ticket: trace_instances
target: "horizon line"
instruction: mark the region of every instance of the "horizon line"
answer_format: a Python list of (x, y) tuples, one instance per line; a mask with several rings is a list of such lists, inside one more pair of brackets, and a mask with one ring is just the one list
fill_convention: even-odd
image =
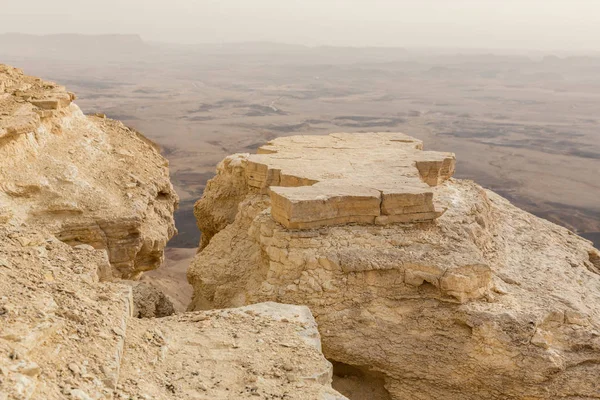
[(483, 51), (488, 52), (493, 51), (527, 53), (529, 52), (538, 53), (548, 53), (555, 52), (575, 54), (589, 54), (600, 55), (600, 49), (582, 49), (578, 50), (557, 48), (553, 49), (544, 49), (522, 48), (469, 46), (467, 45), (422, 45), (418, 46), (412, 45), (347, 45), (325, 44), (315, 44), (313, 45), (300, 43), (259, 40), (236, 41), (202, 42), (191, 43), (168, 41), (146, 40), (142, 34), (136, 33), (80, 33), (68, 32), (43, 34), (8, 31), (6, 32), (0, 32), (0, 36), (11, 35), (17, 35), (41, 38), (48, 37), (71, 36), (87, 37), (91, 38), (96, 37), (134, 37), (138, 38), (145, 44), (171, 45), (191, 47), (196, 46), (240, 45), (257, 44), (265, 44), (294, 47), (302, 47), (307, 49), (330, 48), (363, 49), (393, 49), (409, 51), (424, 50)]

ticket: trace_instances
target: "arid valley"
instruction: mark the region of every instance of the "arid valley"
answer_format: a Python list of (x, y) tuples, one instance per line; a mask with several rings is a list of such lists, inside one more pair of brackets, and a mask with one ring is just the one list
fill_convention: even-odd
[(261, 42), (181, 45), (144, 41), (139, 35), (49, 35), (0, 34), (0, 400), (141, 400), (284, 399), (288, 400), (597, 399), (600, 393), (600, 235), (600, 54), (385, 47), (312, 47)]
[(157, 142), (170, 162), (171, 178), (182, 201), (175, 217), (179, 234), (171, 241), (167, 253), (168, 267), (150, 274), (163, 274), (160, 282), (172, 282), (171, 291), (187, 299), (179, 291), (189, 259), (194, 255), (200, 235), (192, 212), (194, 202), (199, 199), (218, 162), (230, 153), (254, 151), (260, 144), (280, 136), (356, 132), (399, 131), (423, 140), (427, 149), (453, 151), (458, 156), (457, 177), (471, 179), (499, 193), (521, 208), (572, 230), (600, 245), (600, 55), (585, 55), (449, 50), (407, 50), (399, 48), (363, 48), (309, 47), (263, 43), (192, 46), (147, 43), (135, 36), (51, 36), (1, 35), (0, 40), (0, 62), (21, 67), (27, 73), (58, 82), (78, 94), (77, 102), (86, 114), (101, 113), (120, 120)]

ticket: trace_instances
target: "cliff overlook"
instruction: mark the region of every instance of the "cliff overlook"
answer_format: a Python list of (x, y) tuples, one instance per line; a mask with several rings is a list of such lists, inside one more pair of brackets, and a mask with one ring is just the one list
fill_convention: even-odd
[[(0, 400), (48, 400), (161, 399), (267, 398), (343, 400), (343, 396), (331, 389), (332, 365), (322, 355), (319, 335), (314, 319), (307, 307), (267, 303), (231, 310), (178, 314), (159, 319), (138, 319), (133, 316), (152, 315), (153, 303), (137, 311), (139, 301), (152, 301), (136, 292), (136, 282), (127, 281), (162, 265), (164, 247), (175, 232), (173, 213), (178, 201), (170, 181), (167, 161), (160, 155), (157, 146), (134, 130), (101, 115), (85, 116), (73, 102), (75, 96), (56, 84), (25, 75), (19, 70), (0, 64)], [(158, 302), (165, 296), (153, 296)]]
[(158, 268), (163, 260), (163, 251), (167, 242), (175, 233), (173, 213), (178, 201), (169, 179), (168, 162), (160, 155), (156, 145), (138, 133), (119, 122), (99, 116), (85, 116), (73, 102), (75, 95), (58, 85), (25, 75), (17, 69), (0, 65), (0, 159), (2, 163), (0, 171), (0, 221), (13, 225), (44, 226), (62, 241), (73, 245), (86, 244), (98, 249), (107, 249), (114, 277), (137, 278), (141, 272)]
[(133, 280), (162, 264), (165, 243), (176, 233), (172, 215), (179, 202), (169, 179), (168, 163), (160, 154), (157, 146), (139, 133), (100, 114), (85, 116), (73, 102), (76, 96), (62, 87), (0, 64), (0, 400), (209, 399), (243, 398), (345, 400), (454, 399), (589, 399), (600, 398), (600, 252), (587, 241), (565, 229), (520, 210), (501, 197), (471, 181), (453, 179), (457, 161), (453, 153), (425, 151), (422, 141), (398, 132), (340, 133), (324, 136), (294, 136), (276, 139), (258, 148), (257, 154), (236, 154), (223, 159), (194, 211), (203, 234), (200, 249), (187, 273), (195, 294), (188, 312), (155, 318), (165, 295), (140, 292)]
[(198, 224), (204, 234), (202, 246), (187, 274), (195, 292), (191, 310), (234, 307), (265, 301), (307, 305), (315, 316), (322, 336), (324, 353), (341, 371), (356, 370), (366, 384), (383, 386), (390, 399), (512, 399), (599, 398), (600, 389), (597, 378), (600, 368), (600, 254), (589, 242), (560, 227), (518, 209), (498, 195), (470, 181), (452, 179), (455, 160), (453, 154), (424, 151), (421, 141), (398, 133), (369, 133), (361, 134), (333, 134), (325, 137), (297, 136), (278, 138), (259, 148), (256, 155), (238, 154), (225, 158), (195, 208)]

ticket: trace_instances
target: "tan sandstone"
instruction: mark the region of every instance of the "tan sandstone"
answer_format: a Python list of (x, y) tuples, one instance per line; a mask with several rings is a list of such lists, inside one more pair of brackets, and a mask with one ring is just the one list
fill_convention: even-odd
[(99, 116), (86, 118), (72, 102), (74, 96), (57, 85), (24, 75), (21, 71), (0, 65), (0, 400), (107, 400), (111, 399), (156, 400), (232, 398), (238, 399), (269, 398), (336, 400), (346, 399), (331, 388), (332, 365), (321, 354), (320, 338), (313, 318), (307, 307), (267, 303), (224, 312), (197, 312), (143, 320), (134, 317), (154, 317), (172, 314), (172, 306), (162, 294), (146, 284), (115, 279), (138, 277), (143, 271), (159, 267), (167, 240), (174, 234), (173, 213), (177, 200), (169, 181), (167, 165), (154, 144), (120, 123)]
[(19, 70), (0, 64), (0, 220), (14, 225), (26, 222), (43, 226), (53, 232), (61, 240), (72, 245), (85, 244), (108, 251), (113, 275), (118, 278), (137, 278), (144, 271), (155, 269), (162, 263), (165, 244), (175, 233), (173, 211), (179, 201), (169, 180), (168, 163), (159, 153), (158, 147), (138, 133), (119, 122), (104, 118), (84, 115), (72, 101), (76, 97), (57, 84), (25, 75)]
[[(421, 151), (421, 143), (402, 134), (377, 133), (283, 138), (261, 148), (258, 155), (235, 155), (224, 159), (194, 210), (203, 231), (202, 247), (189, 270), (188, 279), (195, 289), (192, 310), (233, 307), (266, 301), (307, 305), (316, 317), (322, 337), (324, 353), (330, 360), (381, 375), (392, 399), (593, 399), (600, 395), (600, 253), (585, 240), (560, 227), (515, 208), (508, 201), (470, 181), (449, 179), (454, 169), (454, 156)], [(410, 218), (411, 213), (432, 213), (426, 218)]]
[(273, 219), (290, 229), (307, 229), (336, 224), (357, 223), (386, 225), (390, 223), (432, 220), (440, 216), (442, 211), (434, 206), (431, 186), (437, 186), (454, 174), (455, 157), (452, 153), (422, 152), (422, 142), (400, 133), (375, 133), (371, 134), (337, 134), (315, 137), (295, 137), (279, 138), (259, 148), (257, 155), (248, 155), (245, 169), (248, 186), (270, 192)]
[(85, 248), (75, 249), (61, 242), (49, 233), (39, 229), (33, 234), (26, 226), (16, 230), (0, 224), (0, 400), (116, 399), (179, 399), (253, 398), (257, 395), (274, 395), (292, 399), (342, 400), (346, 399), (330, 388), (332, 366), (321, 354), (319, 335), (314, 319), (307, 308), (270, 303), (216, 313), (190, 313), (159, 319), (135, 319), (131, 285), (98, 281), (102, 270), (110, 268), (106, 251)]

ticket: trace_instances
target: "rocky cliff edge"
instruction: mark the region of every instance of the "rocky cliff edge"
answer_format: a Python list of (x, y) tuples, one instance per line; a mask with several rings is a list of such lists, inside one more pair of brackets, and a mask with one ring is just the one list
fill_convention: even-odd
[(163, 259), (163, 250), (167, 242), (175, 233), (173, 213), (178, 201), (169, 179), (168, 162), (159, 154), (158, 146), (121, 123), (101, 116), (85, 116), (73, 102), (75, 95), (56, 84), (25, 75), (19, 70), (0, 64), (0, 222), (14, 225), (44, 226), (64, 242), (73, 245), (86, 244), (98, 249), (107, 249), (113, 275), (117, 278), (136, 278), (144, 271), (158, 268)]
[[(265, 398), (340, 400), (346, 399), (331, 388), (332, 365), (321, 354), (320, 338), (313, 318), (307, 307), (267, 303), (228, 311), (186, 313), (159, 319), (134, 319), (134, 303), (159, 296), (132, 296), (134, 286), (119, 279), (136, 278), (144, 271), (159, 267), (166, 242), (174, 234), (173, 211), (178, 201), (168, 177), (167, 163), (152, 142), (118, 122), (99, 116), (85, 116), (73, 102), (75, 96), (56, 84), (24, 75), (21, 71), (0, 64), (0, 400), (72, 400), (147, 399), (165, 400), (230, 398), (241, 399)], [(156, 308), (151, 304), (137, 311), (138, 316)]]
[(201, 248), (187, 275), (194, 288), (193, 310), (239, 306), (268, 300), (309, 306), (318, 321), (325, 355), (339, 365), (382, 377), (391, 399), (513, 399), (600, 398), (600, 253), (586, 240), (565, 229), (520, 210), (501, 197), (471, 182), (453, 179), (455, 156), (448, 153), (425, 152), (420, 141), (399, 133), (367, 133), (279, 138), (261, 147), (256, 155), (238, 154), (225, 158), (194, 209), (203, 236)]

